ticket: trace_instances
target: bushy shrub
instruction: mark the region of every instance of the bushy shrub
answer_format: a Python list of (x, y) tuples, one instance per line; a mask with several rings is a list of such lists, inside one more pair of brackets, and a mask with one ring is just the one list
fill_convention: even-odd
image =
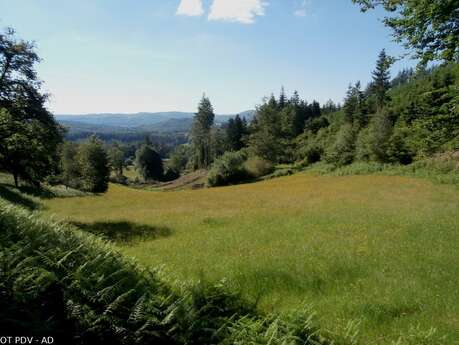
[(244, 166), (250, 176), (254, 178), (258, 178), (269, 174), (273, 172), (274, 170), (274, 165), (269, 161), (257, 156), (253, 156), (248, 158), (248, 159), (244, 164)]
[(320, 161), (323, 155), (323, 150), (320, 146), (316, 145), (309, 145), (304, 151), (304, 162), (308, 165), (313, 164)]
[(389, 162), (388, 149), (389, 141), (392, 135), (393, 128), (389, 113), (384, 111), (375, 115), (372, 119), (369, 126), (368, 146), (371, 160), (384, 163), (385, 162)]
[(406, 132), (400, 129), (395, 129), (392, 134), (388, 141), (386, 154), (389, 162), (396, 163), (404, 164), (404, 165), (412, 163), (413, 159), (413, 154), (409, 148), (406, 141)]
[(122, 184), (123, 185), (127, 185), (128, 183), (128, 179), (127, 177), (123, 175), (116, 174), (111, 176), (110, 177), (109, 181), (112, 183)]
[(192, 155), (192, 149), (190, 145), (180, 145), (170, 154), (169, 158), (166, 163), (166, 169), (168, 168), (180, 173), (181, 171), (185, 170), (186, 167), (189, 162)]
[(328, 148), (326, 158), (327, 162), (340, 166), (352, 163), (354, 158), (355, 148), (355, 131), (351, 124), (344, 124), (340, 129), (336, 135), (336, 138), (333, 144)]
[(459, 135), (457, 136), (448, 142), (443, 145), (442, 148), (445, 151), (459, 151)]
[(322, 117), (309, 119), (306, 123), (305, 126), (305, 130), (309, 130), (313, 133), (315, 134), (321, 129), (329, 126), (330, 124), (327, 118), (323, 116)]
[(392, 165), (375, 162), (354, 162), (352, 164), (336, 168), (336, 169), (327, 173), (331, 175), (337, 176), (358, 175), (367, 175), (382, 172), (386, 169), (391, 169)]
[(167, 182), (175, 180), (179, 178), (180, 177), (180, 173), (177, 171), (171, 168), (166, 168), (165, 172), (163, 176), (162, 181)]
[(356, 142), (355, 158), (359, 161), (369, 161), (370, 159), (371, 154), (369, 144), (370, 139), (369, 138), (370, 135), (368, 127), (361, 129), (357, 137)]
[(208, 178), (208, 185), (213, 187), (217, 186), (221, 186), (238, 183), (245, 180), (249, 178), (249, 175), (244, 165), (247, 159), (247, 155), (244, 151), (240, 151), (236, 152), (229, 151), (224, 154), (219, 158), (215, 160), (209, 173)]

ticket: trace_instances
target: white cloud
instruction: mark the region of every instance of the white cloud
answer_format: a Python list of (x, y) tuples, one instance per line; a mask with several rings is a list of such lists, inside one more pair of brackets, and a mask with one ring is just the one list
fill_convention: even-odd
[(192, 16), (200, 16), (204, 14), (204, 12), (202, 0), (181, 0), (181, 1), (178, 8), (176, 13), (177, 15)]
[(213, 1), (208, 18), (210, 20), (219, 20), (249, 24), (253, 23), (256, 16), (263, 16), (265, 12), (266, 1), (262, 0), (213, 0)]
[(300, 17), (304, 17), (309, 13), (309, 9), (311, 5), (311, 1), (309, 0), (303, 0), (297, 9), (295, 10), (294, 15)]

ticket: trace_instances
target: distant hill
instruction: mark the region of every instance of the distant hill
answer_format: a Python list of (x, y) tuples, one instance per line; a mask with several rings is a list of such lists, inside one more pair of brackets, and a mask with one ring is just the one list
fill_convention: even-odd
[[(141, 112), (143, 113), (127, 114), (106, 113), (100, 114), (85, 114), (81, 115), (61, 114), (54, 115), (58, 121), (69, 129), (70, 132), (80, 131), (89, 132), (140, 132), (150, 131), (163, 133), (168, 132), (186, 132), (190, 129), (194, 113), (184, 112), (161, 112), (153, 113)], [(228, 121), (231, 118), (235, 116), (235, 113), (230, 115), (216, 115), (216, 123), (221, 124)], [(248, 121), (253, 118), (254, 111), (250, 110), (239, 113), (241, 116), (246, 117)]]

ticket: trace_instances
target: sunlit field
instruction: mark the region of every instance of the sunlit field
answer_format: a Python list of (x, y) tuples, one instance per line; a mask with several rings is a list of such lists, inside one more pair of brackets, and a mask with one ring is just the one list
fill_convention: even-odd
[(253, 300), (258, 299), (260, 309), (269, 311), (296, 308), (305, 303), (311, 305), (316, 312), (320, 325), (330, 330), (338, 331), (351, 321), (357, 322), (363, 341), (387, 344), (416, 327), (426, 331), (433, 327), (453, 343), (459, 339), (459, 188), (433, 184), (427, 180), (379, 176), (317, 177), (305, 173), (264, 182), (220, 188), (172, 192), (147, 191), (112, 185), (105, 195), (44, 200), (45, 212), (73, 223), (84, 230), (99, 233), (113, 240), (122, 252), (146, 265), (162, 266), (176, 278), (218, 280), (225, 278), (243, 290), (244, 294)]

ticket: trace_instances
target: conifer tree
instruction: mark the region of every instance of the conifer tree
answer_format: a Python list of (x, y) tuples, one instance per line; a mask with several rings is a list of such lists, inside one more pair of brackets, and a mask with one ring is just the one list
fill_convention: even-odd
[(346, 122), (351, 123), (357, 122), (361, 126), (365, 125), (367, 121), (366, 117), (367, 113), (365, 107), (365, 96), (361, 89), (361, 85), (360, 80), (353, 85), (349, 85), (344, 104), (344, 110), (345, 118)]
[(300, 106), (301, 99), (300, 98), (298, 91), (295, 90), (292, 96), (289, 101), (289, 102), (295, 106)]
[(252, 132), (249, 139), (249, 145), (253, 152), (257, 155), (272, 162), (276, 162), (280, 160), (283, 152), (284, 147), (282, 137), (283, 132), (282, 127), (282, 119), (278, 108), (278, 104), (273, 95), (258, 108), (254, 120), (252, 123)]
[(238, 151), (244, 147), (243, 138), (246, 133), (246, 125), (239, 115), (236, 115), (235, 119), (231, 118), (229, 119), (226, 130), (226, 140), (228, 149), (232, 151)]
[(282, 135), (284, 139), (290, 140), (297, 135), (297, 124), (298, 126), (297, 119), (297, 108), (293, 104), (289, 104), (281, 110), (280, 115), (282, 127)]
[(379, 109), (383, 108), (387, 100), (387, 92), (389, 89), (391, 84), (390, 81), (390, 68), (393, 62), (393, 59), (387, 55), (384, 49), (380, 53), (376, 65), (376, 69), (372, 73), (373, 80), (372, 84), (372, 88), (376, 98)]
[(287, 104), (287, 96), (286, 96), (284, 87), (282, 85), (281, 90), (278, 103), (279, 109), (282, 110)]
[(198, 111), (195, 115), (191, 131), (191, 140), (193, 147), (194, 155), (195, 169), (205, 168), (209, 167), (213, 160), (212, 153), (212, 139), (211, 130), (214, 124), (215, 114), (210, 100), (204, 94), (198, 106)]
[(337, 111), (338, 109), (337, 105), (332, 101), (334, 100), (329, 99), (322, 108), (322, 111), (325, 113), (332, 113)]
[(306, 121), (309, 116), (309, 108), (307, 103), (301, 99), (297, 91), (295, 91), (289, 101), (289, 105), (293, 106), (294, 111), (293, 126), (293, 133), (295, 137), (302, 133), (304, 130)]
[(310, 106), (311, 110), (311, 117), (315, 118), (320, 116), (321, 114), (321, 110), (320, 103), (314, 100), (311, 104)]

